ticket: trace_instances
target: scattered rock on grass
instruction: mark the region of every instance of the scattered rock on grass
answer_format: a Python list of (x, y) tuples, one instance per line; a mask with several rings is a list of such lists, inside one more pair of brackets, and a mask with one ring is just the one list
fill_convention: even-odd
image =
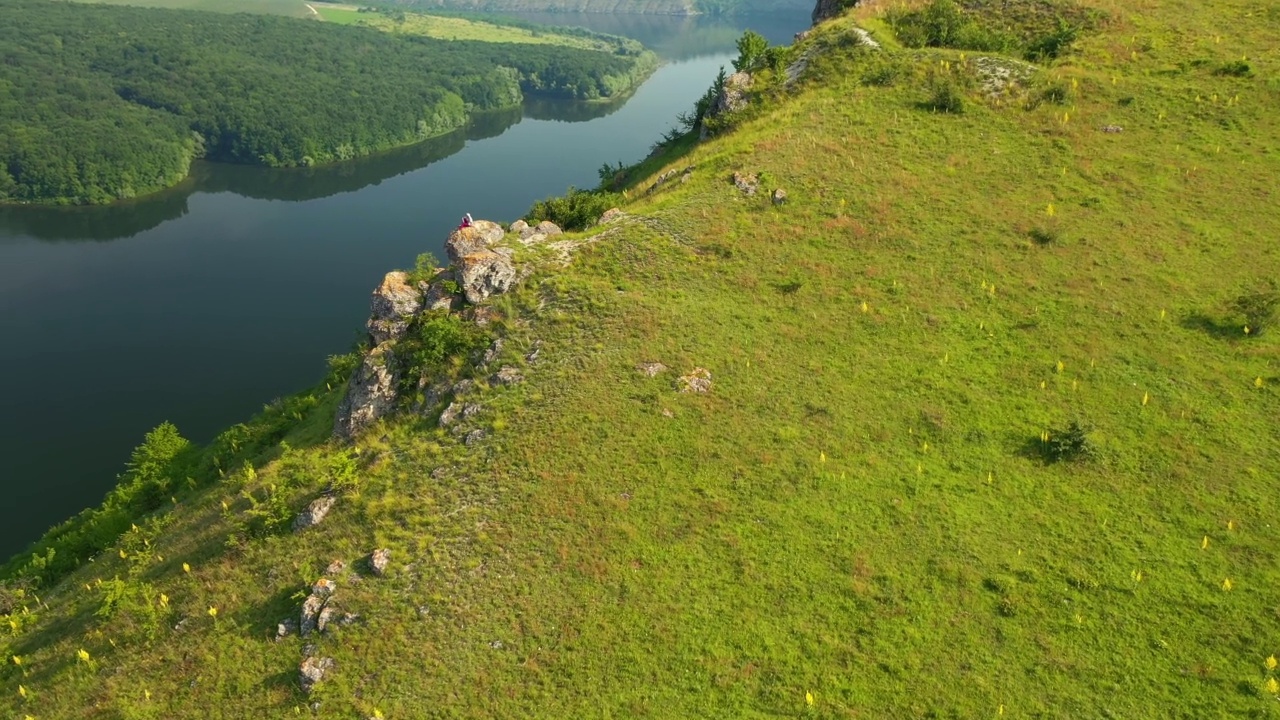
[(490, 378), (490, 384), (496, 386), (508, 386), (518, 384), (524, 380), (523, 376), (516, 367), (505, 366)]
[(665, 365), (659, 362), (643, 362), (638, 367), (639, 372), (647, 377), (651, 378), (668, 369)]
[(694, 368), (689, 374), (679, 377), (680, 392), (687, 393), (704, 393), (709, 392), (712, 386), (712, 380), (711, 373), (704, 368)]
[(757, 192), (759, 183), (757, 175), (752, 174), (748, 174), (740, 172), (735, 172), (732, 178), (734, 185), (745, 194), (752, 197)]
[(611, 208), (604, 213), (599, 220), (598, 224), (602, 225), (610, 223), (625, 217), (626, 213), (618, 208)]
[(389, 563), (390, 553), (390, 549), (377, 549), (370, 555), (370, 566), (374, 574), (378, 576), (384, 576)]
[(483, 364), (488, 365), (494, 362), (502, 353), (505, 343), (503, 338), (494, 338), (493, 344), (486, 350), (482, 360)]
[(301, 611), (299, 626), (300, 633), (302, 637), (307, 637), (318, 629), (318, 619), (321, 612), (324, 608), (325, 598), (317, 596), (313, 594), (307, 597), (304, 601)]
[(327, 606), (322, 609), (317, 618), (317, 631), (324, 632), (333, 621), (338, 611), (333, 606)]
[(285, 619), (277, 624), (276, 639), (278, 641), (298, 632), (298, 622), (292, 619)]
[(1108, 124), (1103, 126), (1100, 128), (1101, 132), (1109, 134), (1116, 134), (1124, 132), (1124, 128), (1120, 126), (1112, 124)]
[(330, 658), (319, 658), (312, 656), (308, 656), (300, 663), (300, 683), (304, 692), (310, 693), (318, 683), (322, 682), (328, 673), (332, 671), (335, 665), (334, 661)]
[(293, 526), (294, 531), (299, 531), (319, 524), (328, 514), (336, 502), (336, 497), (330, 496), (324, 496), (312, 501), (305, 510), (296, 517)]
[(780, 188), (773, 191), (772, 196), (772, 203), (776, 206), (780, 206), (786, 203), (788, 197), (786, 191)]

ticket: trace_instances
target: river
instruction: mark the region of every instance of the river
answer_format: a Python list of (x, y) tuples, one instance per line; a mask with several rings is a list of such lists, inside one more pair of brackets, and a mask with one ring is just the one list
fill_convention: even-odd
[(484, 116), (463, 132), (371, 158), (324, 168), (281, 170), (199, 163), (181, 186), (128, 204), (95, 208), (0, 207), (0, 377), (6, 378), (0, 425), (0, 559), (20, 551), (49, 527), (100, 501), (147, 430), (167, 420), (193, 441), (208, 442), (219, 430), (248, 418), (270, 400), (307, 388), (323, 376), (326, 357), (348, 350), (360, 334), (371, 290), (389, 269), (410, 267), (423, 251), (442, 257), (443, 240), (463, 213), (510, 223), (541, 198), (596, 184), (601, 164), (638, 161), (734, 57), (734, 40), (748, 27), (781, 44), (809, 25), (803, 13), (722, 19), (554, 14), (527, 19), (633, 36), (658, 51), (667, 62), (624, 102), (607, 105), (531, 101), (521, 110)]

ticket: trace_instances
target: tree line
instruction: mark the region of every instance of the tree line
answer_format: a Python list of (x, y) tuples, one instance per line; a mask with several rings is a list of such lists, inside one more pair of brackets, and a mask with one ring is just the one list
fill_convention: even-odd
[(29, 0), (0, 0), (0, 159), (0, 201), (102, 203), (144, 194), (179, 182), (195, 158), (273, 166), (303, 166), (353, 158), (448, 132), (464, 125), (473, 112), (517, 106), (526, 91), (582, 99), (608, 97), (629, 88), (646, 56), (633, 53), (607, 53), (550, 45), (524, 45), (442, 40), (382, 33), (371, 29), (269, 16), (237, 15)]

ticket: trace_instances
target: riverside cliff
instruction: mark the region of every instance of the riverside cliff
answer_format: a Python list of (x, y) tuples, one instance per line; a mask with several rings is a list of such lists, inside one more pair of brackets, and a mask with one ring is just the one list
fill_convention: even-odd
[(1274, 244), (1280, 213), (1269, 198), (1279, 172), (1276, 61), (1267, 55), (1280, 21), (1245, 1), (1206, 6), (1050, 3), (1023, 17), (986, 4), (854, 9), (821, 23), (795, 46), (741, 62), (751, 81), (704, 142), (695, 126), (615, 177), (620, 209), (604, 222), (532, 241), (536, 228), (483, 224), (450, 238), (450, 264), (387, 276), (371, 298), (368, 347), (334, 360), (327, 381), (199, 449), (165, 431), (149, 442), (127, 477), (151, 509), (66, 527), (60, 537), (107, 543), (77, 565), (45, 549), (7, 575), (0, 600), (0, 706), (16, 717), (894, 717), (1269, 717), (1279, 695), (1274, 587), (1280, 586), (1279, 462), (1280, 362)]

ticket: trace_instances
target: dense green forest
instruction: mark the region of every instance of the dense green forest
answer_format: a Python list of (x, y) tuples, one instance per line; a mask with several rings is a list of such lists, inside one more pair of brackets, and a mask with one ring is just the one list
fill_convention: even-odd
[(273, 166), (310, 165), (354, 157), (438, 135), (463, 126), (473, 112), (510, 107), (520, 102), (524, 91), (581, 99), (608, 97), (628, 89), (650, 58), (637, 44), (617, 39), (611, 53), (556, 46), (454, 41), (381, 33), (375, 30), (275, 17), (74, 4), (39, 0), (0, 0), (5, 21), (0, 27), (0, 201), (45, 201), (99, 203), (135, 196), (177, 183), (195, 158)]

